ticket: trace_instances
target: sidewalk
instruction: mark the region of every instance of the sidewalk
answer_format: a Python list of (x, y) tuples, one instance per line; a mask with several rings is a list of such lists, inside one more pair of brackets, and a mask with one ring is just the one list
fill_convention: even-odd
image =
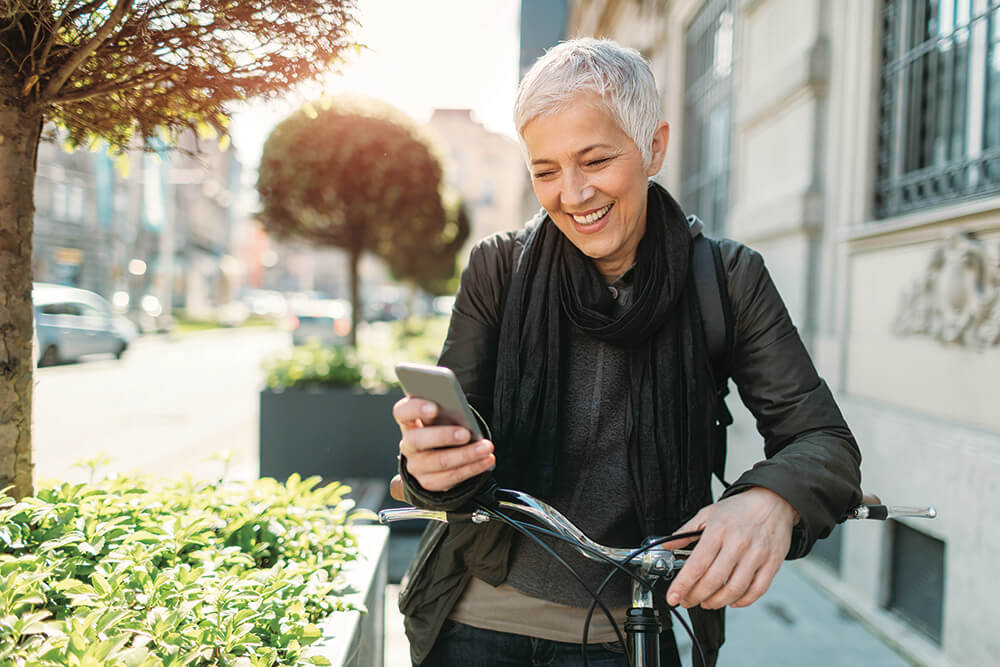
[[(720, 656), (719, 667), (803, 667), (909, 667), (910, 663), (884, 644), (848, 611), (840, 607), (813, 584), (794, 563), (785, 563), (767, 594), (751, 607), (727, 610), (727, 639)], [(410, 665), (408, 647), (397, 606), (398, 585), (390, 585), (386, 592), (386, 667), (404, 667)], [(690, 667), (690, 640), (679, 629), (678, 640), (685, 666)]]

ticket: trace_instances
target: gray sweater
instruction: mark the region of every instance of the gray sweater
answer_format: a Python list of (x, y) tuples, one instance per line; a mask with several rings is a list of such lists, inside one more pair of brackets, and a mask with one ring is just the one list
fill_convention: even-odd
[[(560, 408), (566, 435), (564, 449), (560, 454), (552, 495), (540, 498), (561, 512), (596, 542), (607, 546), (637, 547), (643, 538), (631, 495), (627, 461), (626, 416), (630, 387), (626, 353), (623, 349), (590, 337), (571, 327), (569, 337), (567, 391)], [(588, 607), (592, 599), (576, 579), (559, 563), (530, 540), (518, 535), (514, 542), (507, 584), (534, 597), (576, 607)], [(596, 589), (610, 570), (610, 566), (587, 559), (568, 546), (548, 538), (542, 538), (574, 567), (592, 589)], [(631, 587), (626, 575), (618, 573), (601, 598), (610, 607), (628, 606), (631, 599)], [(609, 286), (620, 310), (628, 307), (632, 296), (631, 271)]]

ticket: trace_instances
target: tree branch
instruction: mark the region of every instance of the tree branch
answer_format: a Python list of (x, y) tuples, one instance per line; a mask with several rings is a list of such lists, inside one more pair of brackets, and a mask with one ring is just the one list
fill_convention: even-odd
[(117, 0), (116, 4), (105, 23), (101, 26), (95, 35), (84, 45), (75, 50), (73, 54), (59, 69), (54, 76), (50, 79), (41, 96), (40, 101), (47, 102), (55, 96), (78, 68), (107, 38), (123, 18), (131, 2), (127, 0)]
[[(69, 3), (64, 9), (57, 18), (47, 39), (35, 71), (38, 72), (43, 70), (60, 31), (65, 18), (70, 15), (71, 21), (77, 11), (73, 9), (72, 3)], [(93, 0), (82, 8), (85, 10), (93, 9), (100, 4), (100, 0)]]
[(171, 73), (165, 72), (149, 76), (137, 77), (110, 85), (85, 87), (64, 94), (58, 95), (49, 101), (53, 104), (58, 104), (82, 101), (92, 97), (114, 93), (161, 81), (170, 77)]

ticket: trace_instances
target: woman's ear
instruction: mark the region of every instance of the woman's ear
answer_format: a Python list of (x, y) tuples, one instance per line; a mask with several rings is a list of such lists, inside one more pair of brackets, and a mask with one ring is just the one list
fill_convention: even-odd
[(650, 164), (647, 170), (647, 176), (655, 176), (660, 170), (664, 161), (669, 140), (669, 124), (665, 121), (659, 121), (658, 125), (653, 134), (651, 149), (651, 159)]

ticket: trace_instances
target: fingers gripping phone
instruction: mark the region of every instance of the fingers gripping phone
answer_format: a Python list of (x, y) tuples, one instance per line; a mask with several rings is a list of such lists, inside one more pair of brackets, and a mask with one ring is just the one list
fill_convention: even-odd
[(395, 366), (396, 374), (406, 394), (411, 397), (432, 401), (439, 406), (439, 414), (432, 423), (436, 425), (457, 425), (468, 429), (471, 434), (470, 442), (484, 438), (475, 416), (455, 375), (449, 368), (425, 364), (407, 363), (400, 363)]

